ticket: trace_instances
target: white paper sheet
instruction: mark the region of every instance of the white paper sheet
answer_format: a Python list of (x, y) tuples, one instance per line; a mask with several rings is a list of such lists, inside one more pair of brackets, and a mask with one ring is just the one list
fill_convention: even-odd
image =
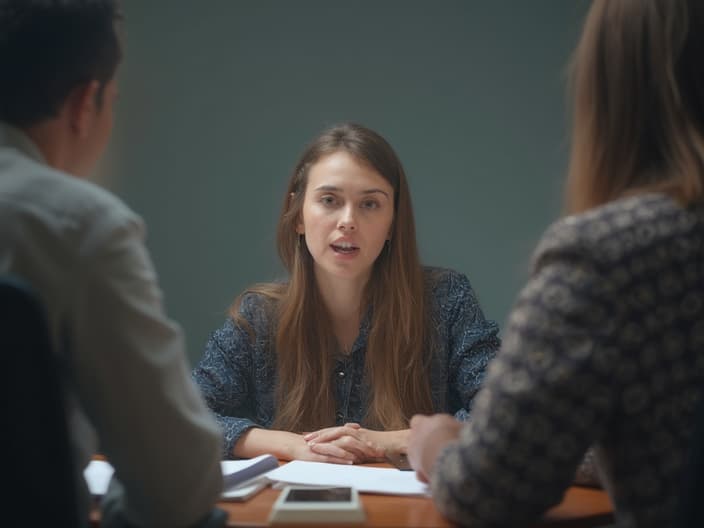
[(381, 468), (302, 461), (292, 461), (265, 474), (268, 479), (288, 484), (293, 484), (317, 486), (347, 486), (354, 487), (361, 493), (372, 493), (402, 495), (430, 495), (429, 486), (417, 480), (415, 471), (403, 471), (393, 468)]
[[(268, 481), (290, 484), (317, 486), (348, 486), (356, 488), (360, 493), (371, 493), (401, 495), (429, 495), (430, 491), (427, 485), (418, 481), (414, 471), (403, 471), (393, 468), (382, 468), (301, 461), (292, 461), (276, 469), (264, 473)], [(104, 495), (114, 470), (108, 462), (99, 460), (92, 460), (84, 471), (84, 475), (91, 493), (96, 496)], [(239, 489), (235, 488), (223, 491), (223, 499), (228, 500), (246, 499), (266, 484), (258, 480), (254, 482), (248, 481)], [(252, 459), (220, 462), (224, 475), (239, 471), (252, 465), (268, 455)]]
[[(84, 477), (92, 496), (103, 496), (106, 492), (111, 478), (114, 472), (113, 466), (105, 460), (92, 460), (84, 470)], [(253, 474), (247, 479), (238, 477), (233, 485), (225, 487), (222, 494), (223, 500), (245, 500), (270, 483), (260, 474), (264, 471), (256, 471), (257, 475)], [(279, 463), (270, 455), (262, 455), (251, 459), (221, 461), (222, 474), (226, 481), (230, 476), (246, 473), (247, 469), (254, 466), (261, 467), (274, 467)]]
[(91, 494), (95, 496), (101, 496), (106, 493), (110, 480), (114, 472), (114, 468), (107, 461), (99, 460), (92, 460), (84, 470), (84, 476)]

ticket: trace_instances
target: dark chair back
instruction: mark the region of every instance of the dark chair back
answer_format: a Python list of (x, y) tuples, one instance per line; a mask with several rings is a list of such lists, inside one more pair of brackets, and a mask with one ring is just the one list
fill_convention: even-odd
[(0, 371), (0, 385), (2, 393), (2, 413), (0, 419), (4, 422), (0, 455), (2, 460), (0, 477), (4, 482), (3, 499), (8, 506), (1, 511), (0, 516), (20, 520), (16, 525), (35, 525), (44, 524), (64, 527), (78, 527), (86, 516), (79, 513), (77, 478), (69, 434), (62, 381), (57, 359), (52, 349), (46, 314), (38, 296), (26, 282), (14, 277), (0, 277), (0, 345), (3, 367)]
[(683, 485), (680, 495), (677, 516), (675, 520), (674, 528), (687, 528), (704, 526), (704, 509), (702, 504), (704, 485), (704, 399), (699, 404), (699, 408), (695, 418), (695, 427), (690, 446), (688, 457), (685, 463)]

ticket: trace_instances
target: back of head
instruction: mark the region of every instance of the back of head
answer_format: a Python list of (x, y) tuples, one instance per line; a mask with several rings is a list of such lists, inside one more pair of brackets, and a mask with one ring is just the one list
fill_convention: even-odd
[(104, 86), (114, 75), (121, 58), (120, 44), (115, 30), (115, 21), (120, 18), (117, 0), (0, 0), (0, 70), (2, 74), (0, 85), (0, 120), (18, 127), (27, 127), (55, 116), (72, 89), (81, 84), (97, 79)]
[(646, 191), (666, 192), (685, 204), (704, 199), (704, 47), (704, 3), (699, 0), (595, 0), (589, 12), (573, 61), (572, 77), (574, 96), (572, 149), (567, 199), (569, 212), (579, 212), (629, 194)]

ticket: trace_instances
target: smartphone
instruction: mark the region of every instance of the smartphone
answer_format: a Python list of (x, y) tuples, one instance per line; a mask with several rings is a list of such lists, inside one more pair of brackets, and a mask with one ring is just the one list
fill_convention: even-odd
[(348, 487), (337, 487), (333, 488), (316, 489), (296, 488), (292, 488), (285, 496), (284, 503), (309, 502), (350, 502), (352, 498), (352, 490)]
[(365, 513), (356, 489), (349, 487), (336, 487), (314, 488), (295, 486), (286, 486), (273, 505), (269, 518), (269, 524), (288, 523), (336, 523), (345, 522), (352, 523), (363, 522), (365, 518)]
[(406, 454), (402, 453), (396, 453), (394, 454), (386, 454), (386, 460), (395, 467), (400, 470), (405, 471), (412, 471), (413, 469), (411, 466)]

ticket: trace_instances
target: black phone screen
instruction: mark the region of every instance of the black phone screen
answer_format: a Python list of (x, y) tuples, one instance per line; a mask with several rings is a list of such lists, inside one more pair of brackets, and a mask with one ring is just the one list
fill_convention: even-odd
[(347, 487), (338, 487), (336, 488), (314, 489), (291, 489), (288, 493), (284, 502), (351, 502), (351, 489)]

